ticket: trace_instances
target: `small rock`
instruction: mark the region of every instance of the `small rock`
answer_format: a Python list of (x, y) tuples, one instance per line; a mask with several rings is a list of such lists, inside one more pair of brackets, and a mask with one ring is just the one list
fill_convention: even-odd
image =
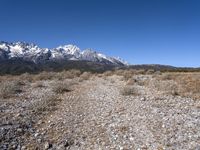
[(22, 128), (18, 128), (17, 131), (17, 132), (21, 133), (23, 131)]
[(12, 148), (15, 149), (17, 148), (17, 145), (12, 145)]
[(45, 150), (46, 150), (52, 147), (52, 144), (48, 143), (50, 142), (45, 142), (44, 147)]
[(21, 149), (21, 150), (25, 150), (26, 148), (26, 146), (22, 146)]
[(39, 134), (40, 133), (35, 133), (34, 137), (35, 136), (36, 138)]
[(20, 115), (22, 114), (18, 113), (14, 116), (17, 117), (22, 116)]
[(37, 139), (37, 140), (40, 144), (42, 141), (41, 139)]
[(139, 100), (144, 101), (147, 99), (144, 97), (143, 97)]

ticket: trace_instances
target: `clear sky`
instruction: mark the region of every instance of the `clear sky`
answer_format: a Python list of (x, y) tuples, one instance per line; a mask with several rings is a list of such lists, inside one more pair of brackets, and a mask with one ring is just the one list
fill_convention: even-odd
[(187, 66), (200, 67), (200, 0), (0, 0), (0, 41), (6, 41), (10, 42), (21, 41), (32, 42), (42, 47), (47, 47), (51, 48), (66, 44), (74, 44), (82, 49), (91, 48), (111, 56), (119, 56), (124, 59), (133, 64), (164, 64), (178, 66)]

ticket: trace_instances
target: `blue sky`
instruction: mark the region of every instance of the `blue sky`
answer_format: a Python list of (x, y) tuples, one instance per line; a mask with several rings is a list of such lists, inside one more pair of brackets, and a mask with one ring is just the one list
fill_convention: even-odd
[(198, 0), (0, 0), (0, 41), (6, 41), (10, 42), (21, 41), (32, 42), (37, 44), (41, 47), (48, 47), (50, 48), (65, 44), (75, 44), (82, 49), (91, 48), (111, 56), (119, 56), (124, 59), (133, 64), (164, 64), (178, 66), (190, 66), (195, 67), (200, 66), (200, 1)]

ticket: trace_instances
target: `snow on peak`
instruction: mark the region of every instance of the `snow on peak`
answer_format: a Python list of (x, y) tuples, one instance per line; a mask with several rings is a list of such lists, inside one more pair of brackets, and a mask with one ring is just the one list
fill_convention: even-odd
[(65, 46), (60, 46), (57, 48), (56, 49), (65, 51), (67, 53), (73, 55), (79, 54), (80, 52), (80, 50), (77, 46), (73, 45), (63, 45)]
[(27, 60), (32, 61), (36, 63), (39, 62), (43, 62), (47, 60), (57, 60), (61, 59), (72, 60), (85, 60), (89, 61), (98, 62), (106, 64), (123, 65), (127, 65), (127, 63), (119, 58), (109, 57), (103, 54), (97, 52), (91, 49), (87, 49), (83, 51), (82, 51), (75, 45), (66, 45), (51, 49), (45, 48), (41, 48), (34, 44), (31, 44), (23, 42), (10, 43), (6, 42), (0, 42), (0, 60), (3, 59), (9, 59), (15, 57), (21, 58)]

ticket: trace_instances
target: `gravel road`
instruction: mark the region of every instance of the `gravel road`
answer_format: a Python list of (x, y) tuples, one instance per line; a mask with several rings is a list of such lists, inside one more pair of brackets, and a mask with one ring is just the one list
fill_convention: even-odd
[[(151, 88), (141, 85), (133, 85), (137, 90), (139, 94), (125, 96), (120, 93), (126, 85), (126, 82), (121, 79), (121, 77), (113, 75), (113, 76), (104, 78), (94, 77), (92, 79), (82, 82), (81, 85), (77, 85), (76, 90), (66, 93), (61, 96), (62, 100), (58, 106), (57, 110), (47, 115), (38, 121), (34, 126), (35, 130), (34, 135), (25, 137), (30, 141), (19, 148), (23, 149), (47, 149), (94, 150), (111, 150), (135, 150), (133, 149), (144, 150), (148, 149), (150, 150), (161, 149), (200, 150), (200, 101), (195, 100), (188, 98), (184, 98), (177, 96), (168, 95)], [(138, 76), (138, 79), (143, 80), (150, 78), (148, 77)]]

